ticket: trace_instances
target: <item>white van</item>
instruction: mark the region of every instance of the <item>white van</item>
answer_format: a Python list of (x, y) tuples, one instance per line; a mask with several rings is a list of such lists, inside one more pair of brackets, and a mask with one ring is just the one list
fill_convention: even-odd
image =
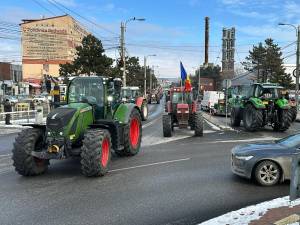
[(203, 96), (203, 100), (201, 102), (201, 109), (203, 110), (210, 111), (208, 110), (213, 109), (215, 104), (219, 102), (217, 101), (220, 99), (224, 99), (224, 93), (220, 91), (205, 91)]

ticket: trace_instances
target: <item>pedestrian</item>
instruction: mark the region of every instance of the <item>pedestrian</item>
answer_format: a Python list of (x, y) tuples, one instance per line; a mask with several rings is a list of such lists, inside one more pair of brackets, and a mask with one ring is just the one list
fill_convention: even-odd
[(10, 112), (12, 112), (12, 106), (9, 100), (10, 99), (6, 99), (4, 105), (4, 112), (8, 113), (5, 115), (5, 124), (7, 125), (11, 125), (10, 120), (11, 117)]

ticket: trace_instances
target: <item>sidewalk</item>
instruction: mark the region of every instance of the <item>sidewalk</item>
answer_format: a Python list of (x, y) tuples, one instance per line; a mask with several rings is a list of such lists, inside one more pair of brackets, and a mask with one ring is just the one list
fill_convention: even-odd
[(276, 199), (251, 206), (235, 211), (231, 212), (205, 222), (201, 223), (201, 225), (226, 225), (224, 224), (233, 225), (264, 225), (271, 224), (278, 225), (292, 225), (300, 224), (300, 199), (292, 202), (289, 201), (289, 197), (288, 196)]

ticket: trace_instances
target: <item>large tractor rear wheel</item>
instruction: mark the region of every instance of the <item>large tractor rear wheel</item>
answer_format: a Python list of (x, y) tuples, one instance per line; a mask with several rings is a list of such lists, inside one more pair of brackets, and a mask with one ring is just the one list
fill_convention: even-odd
[(291, 107), (289, 112), (291, 115), (290, 114), (291, 122), (294, 122), (296, 120), (297, 116), (297, 107)]
[(86, 176), (91, 177), (102, 176), (106, 174), (108, 170), (109, 165), (111, 156), (111, 138), (110, 134), (108, 130), (96, 129), (87, 130), (84, 136), (81, 154), (81, 167), (82, 173)]
[(142, 135), (142, 127), (141, 118), (139, 113), (137, 109), (133, 109), (130, 115), (129, 121), (124, 131), (124, 150), (120, 152), (122, 155), (129, 156), (133, 156), (139, 153), (141, 143)]
[(194, 126), (195, 136), (199, 137), (201, 136), (202, 138), (203, 134), (203, 117), (201, 113), (202, 112), (196, 112), (194, 115)]
[(146, 121), (148, 118), (148, 106), (146, 102), (147, 101), (143, 101), (142, 105), (141, 106), (141, 116), (143, 121)]
[(231, 111), (231, 116), (230, 118), (231, 122), (231, 126), (234, 127), (239, 127), (240, 125), (241, 119), (239, 113), (239, 109), (237, 108), (232, 108)]
[(282, 132), (288, 130), (290, 126), (292, 121), (292, 115), (288, 109), (279, 109), (277, 115), (278, 115), (277, 122), (275, 122), (274, 127), (273, 126), (274, 131), (278, 131)]
[(262, 127), (263, 127), (263, 114), (261, 110), (257, 109), (251, 104), (247, 104), (244, 110), (243, 117), (243, 123), (246, 130), (249, 131), (253, 132), (256, 131)]
[(49, 164), (49, 160), (40, 159), (33, 156), (31, 154), (32, 151), (42, 151), (43, 145), (43, 136), (44, 130), (36, 128), (31, 129), (27, 129), (22, 131), (18, 136), (15, 141), (14, 146), (12, 151), (12, 155), (13, 165), (18, 173), (24, 176), (33, 176), (38, 175), (44, 173), (47, 169)]
[(172, 120), (171, 115), (167, 114), (168, 115), (163, 115), (162, 119), (163, 127), (163, 136), (166, 137), (171, 137), (172, 135)]

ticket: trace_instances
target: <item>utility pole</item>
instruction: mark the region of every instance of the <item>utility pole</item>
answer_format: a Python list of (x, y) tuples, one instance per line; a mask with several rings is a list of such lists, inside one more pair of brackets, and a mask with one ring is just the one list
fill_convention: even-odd
[(299, 71), (300, 67), (299, 69), (300, 64), (299, 66), (300, 54), (300, 27), (298, 24), (297, 31), (297, 45), (296, 62), (296, 90), (295, 97), (297, 109), (298, 111), (299, 99)]
[(125, 50), (125, 23), (123, 22), (121, 22), (121, 36), (120, 40), (121, 50), (121, 58), (123, 65), (123, 72), (122, 70), (123, 76), (123, 86), (126, 87), (126, 67)]
[(146, 59), (147, 61), (147, 56), (144, 56), (144, 97), (146, 97), (146, 88), (147, 90), (146, 83), (147, 75), (147, 71), (146, 64), (147, 66)]
[(152, 70), (150, 72), (150, 90), (152, 90), (152, 85), (153, 87), (152, 82), (152, 81), (154, 73), (154, 66), (152, 66)]

